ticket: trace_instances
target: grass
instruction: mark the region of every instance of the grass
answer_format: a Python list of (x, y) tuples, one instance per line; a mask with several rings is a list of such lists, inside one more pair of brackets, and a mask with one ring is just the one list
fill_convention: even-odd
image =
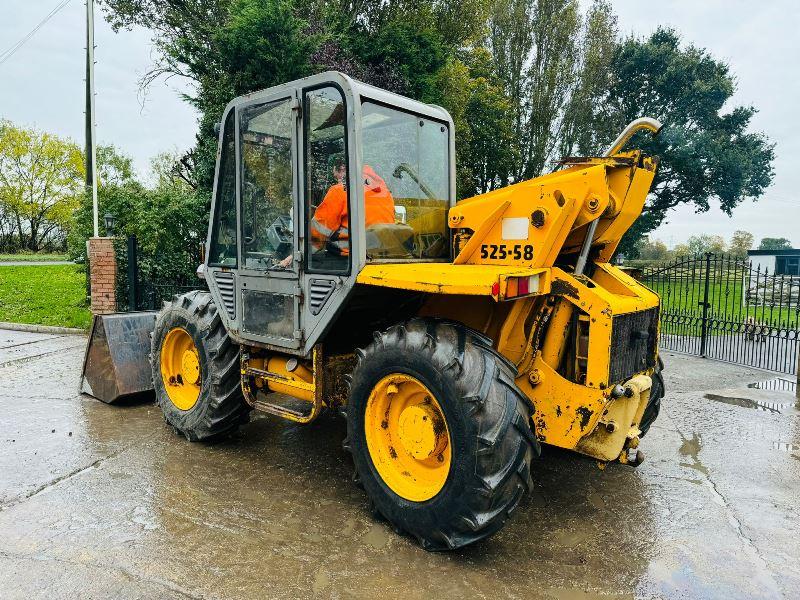
[(79, 328), (89, 328), (91, 317), (86, 298), (86, 278), (78, 265), (56, 265), (52, 266), (0, 266), (0, 321)]
[(39, 253), (23, 253), (19, 254), (0, 254), (0, 262), (5, 261), (27, 262), (64, 261), (68, 260), (68, 256), (65, 254)]

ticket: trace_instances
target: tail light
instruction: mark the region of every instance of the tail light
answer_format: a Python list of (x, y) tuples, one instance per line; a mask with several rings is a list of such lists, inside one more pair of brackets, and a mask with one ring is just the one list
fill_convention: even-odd
[(506, 283), (505, 298), (509, 299), (538, 293), (539, 289), (539, 274), (522, 277), (509, 277)]

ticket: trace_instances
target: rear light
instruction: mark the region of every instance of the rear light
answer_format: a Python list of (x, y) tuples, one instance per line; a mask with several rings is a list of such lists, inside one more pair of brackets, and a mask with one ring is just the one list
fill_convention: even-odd
[(537, 293), (539, 290), (539, 275), (530, 275), (532, 276), (520, 277), (510, 277), (507, 279), (506, 286), (505, 298), (508, 299)]

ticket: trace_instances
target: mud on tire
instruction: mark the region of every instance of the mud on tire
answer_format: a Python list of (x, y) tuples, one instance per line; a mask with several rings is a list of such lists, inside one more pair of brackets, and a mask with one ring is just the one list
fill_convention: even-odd
[[(159, 312), (151, 341), (151, 366), (156, 399), (162, 410), (166, 422), (191, 441), (208, 441), (222, 437), (235, 431), (239, 425), (249, 420), (250, 407), (244, 400), (240, 384), (239, 348), (229, 337), (210, 294), (203, 291), (194, 291), (176, 297)], [(162, 343), (168, 332), (175, 328), (183, 328), (191, 337), (197, 349), (200, 362), (201, 388), (198, 400), (189, 410), (179, 410), (168, 397), (160, 369)]]
[[(515, 368), (492, 349), (490, 340), (463, 326), (431, 319), (415, 319), (375, 335), (375, 341), (359, 354), (360, 360), (353, 373), (350, 398), (347, 408), (348, 434), (345, 446), (353, 455), (356, 477), (373, 503), (374, 509), (395, 527), (417, 538), (426, 550), (455, 549), (489, 536), (501, 528), (532, 486), (529, 463), (541, 451), (531, 428), (529, 404), (514, 383)], [(418, 379), (430, 390), (442, 407), (451, 438), (451, 467), (442, 489), (428, 501), (414, 502), (397, 495), (386, 485), (374, 466), (365, 437), (365, 407), (375, 383), (390, 373), (405, 373)]]

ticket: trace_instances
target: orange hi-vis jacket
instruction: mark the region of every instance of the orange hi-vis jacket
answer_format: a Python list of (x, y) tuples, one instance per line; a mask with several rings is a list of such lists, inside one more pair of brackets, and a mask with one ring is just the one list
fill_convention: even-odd
[[(342, 255), (349, 255), (349, 222), (347, 208), (347, 193), (342, 183), (330, 187), (322, 202), (317, 208), (311, 222), (312, 241), (315, 247), (321, 248), (327, 244), (328, 249), (338, 252)], [(365, 192), (365, 214), (366, 228), (379, 223), (395, 223), (395, 210), (393, 198), (384, 180), (369, 166), (365, 165), (362, 172)]]

